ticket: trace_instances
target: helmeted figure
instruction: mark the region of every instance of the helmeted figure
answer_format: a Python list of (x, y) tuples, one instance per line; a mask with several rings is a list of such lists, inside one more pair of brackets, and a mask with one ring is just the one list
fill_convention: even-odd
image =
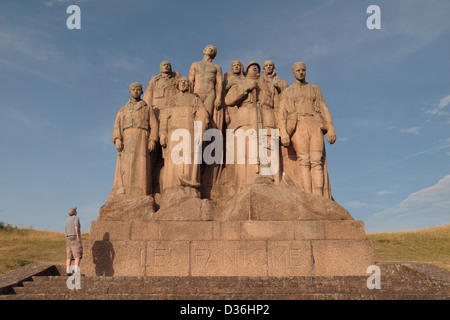
[(298, 158), (299, 169), (296, 173), (300, 179), (300, 186), (304, 191), (326, 197), (331, 199), (331, 193), (327, 171), (324, 140), (324, 135), (327, 134), (327, 140), (332, 144), (336, 141), (336, 135), (330, 113), (325, 103), (320, 88), (305, 81), (306, 73), (306, 65), (300, 61), (292, 65), (293, 74), (296, 80), (293, 84), (283, 91), (280, 101), (279, 120), (279, 124), (281, 143), (287, 148), (291, 144)]
[[(246, 143), (245, 151), (245, 155), (240, 155), (237, 142), (234, 143), (234, 164), (236, 191), (237, 192), (252, 184), (264, 182), (271, 183), (278, 181), (277, 175), (279, 170), (269, 175), (265, 174), (261, 176), (261, 164), (259, 156), (260, 129), (265, 129), (267, 141), (266, 148), (271, 149), (271, 129), (277, 129), (277, 123), (276, 112), (278, 108), (279, 100), (278, 94), (276, 88), (259, 75), (260, 67), (258, 63), (252, 61), (247, 65), (246, 72), (246, 79), (234, 82), (225, 97), (225, 102), (230, 112), (230, 116), (231, 120), (227, 128), (227, 143), (229, 139), (228, 135), (232, 132), (239, 137), (239, 128), (244, 133), (249, 134), (250, 140), (256, 138), (258, 145), (258, 150), (250, 149), (251, 145)], [(252, 163), (254, 158), (257, 158), (256, 163)], [(229, 151), (229, 145), (227, 145), (227, 154)], [(245, 164), (239, 163), (245, 159)], [(252, 137), (250, 133), (257, 136)]]

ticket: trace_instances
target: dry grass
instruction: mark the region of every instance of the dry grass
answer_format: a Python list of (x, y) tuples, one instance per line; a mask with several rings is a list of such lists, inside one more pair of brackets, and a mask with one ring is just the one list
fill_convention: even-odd
[(445, 226), (429, 228), (421, 230), (408, 232), (384, 233), (379, 233), (367, 234), (367, 238), (373, 242), (375, 254), (375, 260), (378, 262), (403, 262), (408, 261), (423, 262), (427, 262), (450, 271), (450, 225)]
[[(19, 229), (10, 226), (0, 229), (0, 275), (11, 271), (29, 263), (36, 262), (56, 262), (64, 264), (66, 259), (65, 244), (65, 233), (41, 231), (30, 229)], [(81, 238), (84, 240), (90, 235), (84, 233)]]

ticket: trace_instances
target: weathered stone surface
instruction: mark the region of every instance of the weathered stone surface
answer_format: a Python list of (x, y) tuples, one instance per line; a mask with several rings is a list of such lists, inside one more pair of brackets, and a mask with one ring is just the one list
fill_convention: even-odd
[(312, 276), (313, 260), (310, 241), (268, 241), (268, 257), (269, 261), (268, 270), (268, 276)]
[(266, 185), (263, 184), (259, 185), (253, 185), (244, 191), (233, 197), (229, 197), (218, 200), (222, 213), (216, 217), (220, 221), (264, 220), (276, 221), (315, 220), (353, 220), (350, 214), (342, 207), (332, 200), (326, 198), (301, 191), (297, 188), (292, 186), (284, 186)]
[(140, 220), (145, 219), (150, 219), (154, 212), (154, 198), (151, 196), (143, 196), (145, 197), (131, 198), (119, 201), (108, 201), (100, 208), (99, 213), (98, 221), (110, 220), (119, 221), (126, 221), (138, 219)]
[(149, 241), (147, 244), (147, 248), (145, 260), (145, 276), (189, 276), (190, 269), (189, 254), (189, 241)]
[(374, 258), (373, 249), (371, 241), (365, 240), (316, 240), (311, 241), (314, 260), (314, 276), (341, 276), (362, 275), (366, 274), (367, 267), (374, 264)]

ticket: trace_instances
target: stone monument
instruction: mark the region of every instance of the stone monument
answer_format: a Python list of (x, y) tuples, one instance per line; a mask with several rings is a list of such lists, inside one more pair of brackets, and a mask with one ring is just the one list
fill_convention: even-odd
[[(223, 80), (220, 66), (211, 62), (218, 50), (213, 46), (207, 46), (204, 51), (204, 60), (192, 64), (189, 78), (176, 77), (176, 90), (159, 108), (159, 127), (152, 109), (154, 98), (141, 100), (142, 88), (133, 83), (132, 98), (119, 112), (114, 129), (113, 140), (119, 153), (113, 190), (99, 213), (97, 221), (92, 221), (90, 238), (85, 245), (83, 273), (87, 275), (148, 276), (261, 276), (265, 277), (296, 276), (348, 276), (365, 275), (368, 266), (374, 264), (373, 246), (365, 237), (364, 223), (356, 220), (332, 198), (327, 169), (324, 142), (324, 134), (331, 145), (336, 137), (330, 113), (319, 88), (306, 82), (306, 68), (304, 63), (293, 63), (294, 84), (286, 88), (273, 83), (269, 76), (275, 74), (273, 61), (262, 76), (260, 65), (253, 61), (247, 64), (245, 74), (240, 61), (233, 62), (231, 71)], [(220, 122), (225, 138), (214, 141), (215, 146), (222, 141), (226, 161), (214, 167), (223, 178), (220, 183), (228, 192), (204, 194), (200, 191), (204, 182), (201, 175), (212, 170), (202, 156), (207, 130), (217, 129), (217, 118), (213, 116), (217, 110), (224, 110), (226, 121)], [(158, 138), (163, 151), (164, 163), (160, 190), (150, 189), (152, 178), (150, 162)]]

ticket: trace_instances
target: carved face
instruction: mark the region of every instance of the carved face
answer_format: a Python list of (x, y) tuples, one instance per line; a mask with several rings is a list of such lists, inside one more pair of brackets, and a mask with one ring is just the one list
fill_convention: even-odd
[(247, 75), (251, 77), (257, 77), (259, 74), (259, 67), (257, 65), (253, 64), (254, 65), (249, 66), (247, 71)]
[(160, 72), (163, 73), (168, 73), (172, 71), (171, 65), (170, 62), (166, 61), (162, 61), (164, 62), (161, 62), (160, 67)]
[(231, 72), (232, 70), (233, 74), (240, 74), (243, 68), (242, 64), (240, 62), (236, 61), (237, 62), (233, 62), (231, 68)]
[(275, 65), (274, 65), (273, 61), (266, 61), (264, 64), (263, 69), (265, 74), (269, 74), (269, 75), (273, 73), (275, 69)]
[(182, 92), (185, 92), (189, 90), (189, 79), (185, 77), (183, 77), (178, 80), (177, 85), (178, 90)]
[(305, 64), (301, 63), (295, 63), (292, 67), (293, 74), (296, 80), (302, 81), (305, 80), (306, 76), (306, 68)]
[(217, 53), (217, 51), (216, 47), (212, 45), (209, 45), (204, 49), (203, 54), (209, 56), (213, 59), (214, 59)]
[(139, 99), (143, 93), (142, 86), (138, 85), (131, 85), (130, 88), (130, 92), (129, 92), (133, 99)]

